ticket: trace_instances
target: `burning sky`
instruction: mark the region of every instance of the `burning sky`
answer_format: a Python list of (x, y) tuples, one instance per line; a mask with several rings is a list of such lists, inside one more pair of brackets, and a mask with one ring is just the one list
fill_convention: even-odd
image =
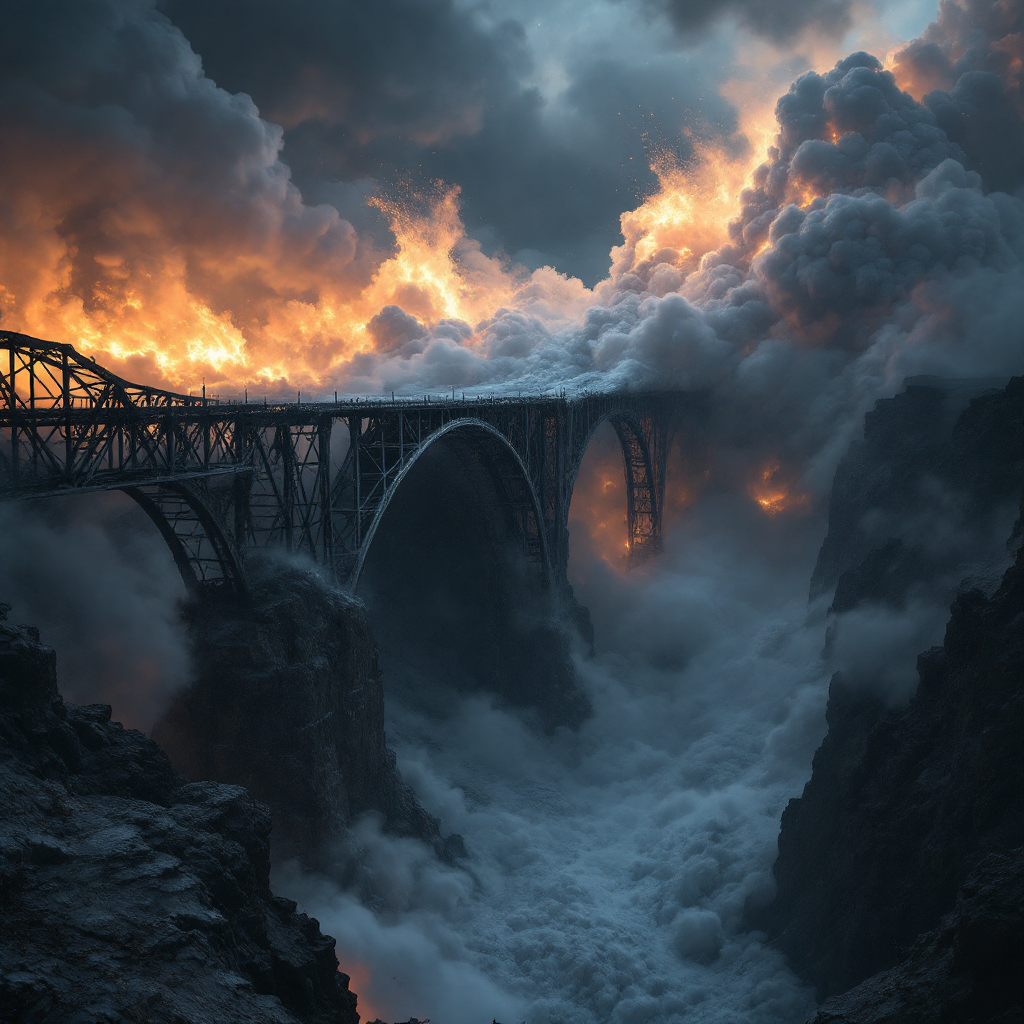
[[(802, 494), (826, 492), (835, 463), (869, 405), (914, 373), (1006, 374), (1024, 369), (1022, 12), (1019, 0), (943, 0), (937, 19), (912, 43), (889, 47), (877, 11), (834, 0), (803, 4), (739, 0), (723, 7), (669, 0), (608, 6), (586, 27), (564, 7), (523, 5), (515, 22), (485, 8), (391, 0), (369, 12), (349, 4), (162, 0), (52, 0), (9, 4), (0, 69), (0, 309), (2, 326), (75, 344), (131, 378), (220, 393), (468, 390), (669, 386), (713, 390), (713, 430), (722, 448), (747, 452), (739, 477), (767, 512), (800, 505)], [(830, 64), (849, 39), (886, 45), (885, 62), (861, 50)], [(812, 59), (822, 68), (801, 73), (773, 106), (774, 84)], [(554, 45), (560, 31), (575, 40), (572, 52)], [(622, 243), (608, 224), (614, 208)]]
[[(757, 404), (778, 405), (787, 388), (867, 374), (881, 387), (910, 370), (1005, 372), (1019, 367), (1021, 346), (1010, 343), (1022, 310), (1020, 177), (1024, 147), (1020, 3), (948, 2), (923, 37), (889, 55), (890, 71), (862, 52), (797, 80), (774, 108), (750, 83), (777, 79), (781, 37), (801, 29), (806, 52), (828, 51), (823, 34), (854, 23), (859, 10), (838, 1), (785, 5), (736, 0), (731, 12), (772, 42), (746, 37), (751, 65), (731, 76), (709, 70), (725, 46), (709, 5), (647, 3), (646, 40), (660, 39), (638, 71), (600, 46), (555, 64), (550, 39), (525, 5), (521, 24), (451, 5), (391, 0), (376, 11), (311, 1), (294, 5), (93, 0), (9, 5), (1, 48), (0, 305), (3, 326), (78, 345), (130, 376), (184, 387), (344, 389), (641, 384), (768, 386)], [(614, 240), (608, 214), (614, 205), (626, 241), (612, 250), (610, 271), (577, 279)], [(546, 16), (555, 28), (566, 14), (557, 6)], [(635, 210), (630, 188), (649, 194)]]
[[(186, 387), (400, 391), (680, 386), (710, 390), (706, 453), (672, 476), (671, 508), (691, 508), (692, 545), (670, 528), (665, 558), (638, 574), (617, 575), (621, 494), (598, 445), (580, 485), (573, 526), (594, 528), (574, 577), (607, 652), (582, 672), (598, 713), (579, 737), (546, 742), (481, 698), (441, 725), (393, 707), (402, 766), (427, 805), (468, 836), (477, 878), (448, 872), (421, 850), (391, 848), (368, 824), (366, 842), (380, 868), (408, 881), (409, 897), (381, 916), (334, 892), (315, 897), (348, 960), (372, 959), (371, 1002), (398, 1017), (440, 1006), (454, 1023), (534, 1007), (530, 1020), (573, 1020), (798, 1020), (810, 998), (741, 926), (743, 900), (765, 888), (781, 806), (800, 789), (822, 729), (821, 636), (806, 627), (806, 583), (822, 531), (820, 500), (865, 411), (912, 373), (1005, 374), (1024, 371), (1024, 111), (1021, 0), (945, 0), (921, 37), (902, 47), (898, 14), (916, 6), (821, 0), (620, 0), (587, 10), (571, 0), (496, 5), (394, 0), (368, 4), (314, 0), (8, 0), (0, 40), (0, 325), (77, 345), (132, 378)], [(60, 527), (33, 547), (61, 568)], [(160, 645), (174, 647), (173, 598), (165, 594)]]

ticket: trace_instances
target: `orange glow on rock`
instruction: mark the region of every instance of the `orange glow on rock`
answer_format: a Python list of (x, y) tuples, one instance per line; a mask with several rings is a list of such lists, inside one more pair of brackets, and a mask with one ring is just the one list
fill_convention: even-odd
[(366, 1021), (381, 1018), (382, 1012), (374, 1007), (369, 1001), (368, 994), (371, 988), (372, 978), (372, 972), (368, 965), (357, 962), (347, 962), (344, 967), (339, 964), (337, 970), (350, 978), (350, 990), (358, 996), (357, 1007), (361, 1020)]
[(757, 477), (748, 487), (748, 494), (755, 500), (765, 513), (771, 516), (805, 507), (809, 502), (809, 496), (796, 490), (786, 481), (778, 460), (771, 460), (762, 467)]

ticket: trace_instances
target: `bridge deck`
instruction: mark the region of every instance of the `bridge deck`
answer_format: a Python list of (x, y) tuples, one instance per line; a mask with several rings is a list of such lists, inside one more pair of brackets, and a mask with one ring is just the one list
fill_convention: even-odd
[(431, 444), (442, 440), (486, 468), (496, 508), (506, 509), (508, 530), (546, 576), (563, 577), (568, 553), (568, 510), (574, 481), (589, 439), (600, 422), (611, 421), (622, 444), (627, 495), (627, 543), (636, 559), (659, 548), (666, 457), (671, 431), (688, 396), (667, 392), (452, 395), (348, 396), (318, 402), (221, 401), (213, 397), (185, 395), (128, 382), (68, 346), (0, 331), (0, 501), (119, 487), (137, 498), (162, 531), (189, 583), (242, 585), (244, 550), (274, 544), (304, 551), (331, 568), (344, 581), (354, 586), (379, 522), (402, 479)]

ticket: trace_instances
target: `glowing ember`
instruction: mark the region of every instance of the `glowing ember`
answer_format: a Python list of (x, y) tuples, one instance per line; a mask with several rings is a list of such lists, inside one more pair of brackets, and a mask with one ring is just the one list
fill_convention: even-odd
[(780, 465), (776, 460), (763, 465), (758, 477), (748, 488), (748, 492), (766, 514), (772, 516), (806, 506), (809, 501), (808, 495), (795, 491), (780, 478)]

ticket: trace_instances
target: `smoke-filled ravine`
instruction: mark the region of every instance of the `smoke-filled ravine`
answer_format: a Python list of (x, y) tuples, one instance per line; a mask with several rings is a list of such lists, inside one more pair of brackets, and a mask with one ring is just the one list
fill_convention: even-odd
[(1024, 553), (1024, 4), (1016, 0), (462, 1), (7, 0), (0, 21), (0, 1024), (257, 1022), (261, 1024), (650, 1024), (1009, 1024), (1020, 1021), (1024, 898)]
[[(426, 807), (464, 836), (470, 857), (463, 868), (444, 868), (417, 845), (383, 836), (368, 822), (361, 833), (382, 905), (374, 911), (326, 882), (279, 872), (278, 883), (339, 939), (339, 958), (360, 962), (361, 996), (385, 1020), (406, 1020), (411, 1014), (443, 1021), (663, 1021), (683, 1019), (793, 1021), (810, 1014), (815, 1001), (781, 958), (742, 926), (746, 901), (768, 899), (779, 814), (808, 774), (811, 755), (824, 730), (823, 628), (807, 625), (807, 583), (817, 550), (727, 499), (708, 505), (671, 534), (663, 565), (626, 577), (581, 545), (577, 594), (593, 613), (598, 654), (577, 660), (577, 671), (595, 712), (576, 732), (562, 728), (547, 736), (486, 694), (456, 697), (442, 718), (425, 714), (419, 701), (388, 698), (388, 733), (405, 775)], [(427, 691), (445, 688), (445, 681), (424, 673), (407, 682)]]
[[(916, 597), (883, 610), (875, 599), (837, 616), (807, 597), (825, 523), (811, 514), (795, 519), (767, 516), (744, 496), (708, 495), (677, 512), (661, 560), (629, 573), (621, 554), (598, 548), (603, 512), (621, 507), (616, 488), (607, 486), (619, 458), (614, 434), (599, 437), (585, 466), (579, 500), (593, 502), (573, 519), (572, 576), (577, 596), (591, 611), (596, 639), (593, 657), (578, 645), (575, 667), (594, 712), (578, 729), (538, 730), (536, 720), (489, 693), (469, 694), (452, 683), (451, 666), (401, 664), (403, 677), (388, 698), (388, 736), (423, 806), (464, 837), (469, 858), (454, 868), (441, 865), (415, 841), (391, 839), (369, 819), (355, 829), (365, 857), (358, 890), (343, 891), (327, 878), (282, 865), (276, 881), (338, 938), (340, 960), (354, 965), (362, 999), (383, 1019), (403, 1020), (414, 1014), (444, 1021), (525, 1020), (533, 1022), (733, 1020), (798, 1021), (814, 1013), (815, 991), (795, 975), (753, 922), (773, 900), (779, 816), (809, 777), (812, 754), (826, 732), (825, 704), (834, 671), (885, 704), (901, 705), (916, 685), (916, 655), (942, 640), (950, 594), (969, 569), (991, 589), (1010, 562), (1004, 543), (1017, 512), (1022, 402), (1018, 392), (977, 409), (992, 422), (980, 429), (966, 418), (955, 442), (962, 448), (1007, 445), (990, 460), (1012, 472), (929, 512), (904, 497), (905, 507), (941, 531), (969, 513), (978, 530), (959, 552), (930, 552), (907, 539), (921, 560), (905, 582)], [(907, 393), (869, 436), (879, 451), (848, 473), (890, 478), (899, 445), (931, 421)], [(863, 553), (843, 531), (845, 521), (864, 511), (834, 501), (831, 520), (834, 566), (859, 572)], [(926, 449), (910, 450), (909, 479), (933, 470)], [(890, 482), (864, 501), (891, 499)], [(933, 412), (950, 398), (930, 392)], [(444, 554), (445, 538), (435, 535), (432, 550)], [(935, 585), (929, 573), (951, 579)]]

